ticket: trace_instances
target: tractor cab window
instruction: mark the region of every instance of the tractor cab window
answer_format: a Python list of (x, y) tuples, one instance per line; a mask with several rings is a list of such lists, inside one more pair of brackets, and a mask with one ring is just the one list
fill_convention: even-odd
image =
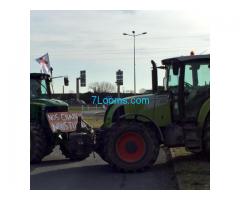
[(209, 98), (210, 92), (210, 70), (209, 63), (196, 63), (198, 62), (194, 63), (185, 64), (184, 81), (184, 89), (185, 107), (185, 111), (186, 117), (190, 118), (194, 118), (197, 114), (201, 106), (206, 99)]
[(210, 68), (208, 64), (203, 64), (201, 65), (200, 66), (200, 67), (198, 71), (198, 86), (209, 86), (210, 84)]
[(193, 85), (193, 73), (192, 66), (190, 65), (185, 65), (185, 71), (184, 86), (187, 87), (192, 87)]
[(193, 63), (191, 64), (186, 64), (185, 66), (184, 83), (185, 88), (189, 88), (193, 87), (193, 88), (205, 86), (209, 86), (210, 84), (210, 71), (209, 64)]
[(168, 70), (166, 74), (167, 80), (167, 90), (172, 94), (171, 97), (172, 95), (173, 114), (173, 118), (177, 119), (179, 117), (179, 113), (178, 98), (179, 100), (177, 93), (178, 95), (179, 86), (178, 88), (179, 84), (180, 70), (178, 70), (178, 73), (174, 73), (174, 69), (172, 65), (171, 66), (167, 66)]
[(169, 66), (168, 82), (168, 87), (177, 87), (179, 84), (179, 75), (180, 73), (177, 74), (177, 75), (173, 73), (173, 67), (171, 66)]
[(33, 98), (46, 97), (48, 93), (46, 81), (45, 80), (41, 80), (31, 79), (30, 82), (30, 97)]

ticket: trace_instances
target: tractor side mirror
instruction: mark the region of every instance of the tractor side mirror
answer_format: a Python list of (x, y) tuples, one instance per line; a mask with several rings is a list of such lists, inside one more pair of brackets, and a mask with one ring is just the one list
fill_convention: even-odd
[(178, 75), (179, 71), (179, 67), (175, 62), (172, 67), (173, 67), (173, 73), (174, 75)]
[(67, 86), (69, 85), (69, 81), (68, 77), (64, 77), (64, 85)]

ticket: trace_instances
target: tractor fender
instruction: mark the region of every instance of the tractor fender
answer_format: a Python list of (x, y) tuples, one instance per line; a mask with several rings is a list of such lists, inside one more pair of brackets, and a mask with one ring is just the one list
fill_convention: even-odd
[(201, 107), (201, 108), (199, 112), (197, 120), (198, 126), (199, 128), (203, 128), (204, 126), (205, 120), (210, 112), (210, 98), (206, 100)]
[[(129, 114), (121, 115), (118, 119), (117, 121), (122, 120), (128, 118), (130, 120), (134, 120), (138, 121), (145, 122), (149, 123), (154, 129), (157, 134), (157, 136), (161, 143), (164, 141), (164, 138), (161, 130), (154, 121), (150, 118), (144, 115), (140, 114), (135, 114), (131, 113)], [(145, 121), (143, 120), (144, 118), (145, 120)], [(141, 119), (142, 117), (142, 121)]]

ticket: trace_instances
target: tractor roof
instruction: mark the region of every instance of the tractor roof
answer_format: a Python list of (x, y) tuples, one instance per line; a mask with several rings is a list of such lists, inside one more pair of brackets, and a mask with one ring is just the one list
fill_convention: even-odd
[(50, 75), (41, 73), (30, 73), (30, 79), (49, 79), (50, 77)]
[(200, 61), (208, 61), (209, 63), (210, 58), (210, 54), (205, 54), (207, 55), (197, 55), (187, 56), (183, 56), (171, 58), (166, 59), (162, 60), (162, 64), (164, 65), (168, 65), (173, 63), (176, 62), (185, 62)]

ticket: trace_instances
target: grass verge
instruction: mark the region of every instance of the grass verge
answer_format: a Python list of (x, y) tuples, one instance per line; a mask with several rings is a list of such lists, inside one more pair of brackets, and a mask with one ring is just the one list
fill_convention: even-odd
[(103, 118), (95, 117), (84, 117), (84, 119), (91, 127), (95, 128), (99, 128), (103, 123)]
[(193, 154), (189, 152), (187, 152), (184, 148), (180, 147), (182, 148), (171, 148), (171, 154), (174, 167), (177, 178), (178, 179), (179, 189), (186, 190), (209, 190), (210, 188), (210, 162), (203, 155), (197, 154)]
[[(103, 123), (103, 115), (94, 115), (94, 114), (91, 116), (84, 116), (83, 114), (83, 118), (91, 127), (95, 128), (99, 128)], [(71, 106), (70, 108), (69, 106), (69, 111), (72, 112), (82, 112), (81, 107), (77, 106)]]

